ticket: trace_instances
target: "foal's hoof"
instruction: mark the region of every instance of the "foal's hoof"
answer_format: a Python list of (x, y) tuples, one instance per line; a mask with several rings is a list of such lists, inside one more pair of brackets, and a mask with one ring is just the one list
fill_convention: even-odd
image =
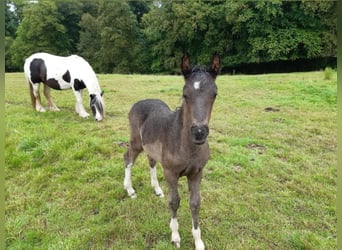
[(180, 241), (181, 241), (179, 233), (178, 232), (176, 233), (172, 233), (171, 238), (171, 242), (177, 247), (175, 248), (180, 248)]
[(175, 248), (180, 248), (180, 241), (172, 241), (172, 243), (177, 247)]
[(136, 193), (132, 193), (134, 194), (130, 194), (129, 197), (133, 199), (137, 198), (137, 197)]
[(155, 195), (161, 198), (165, 197), (164, 196), (164, 194), (162, 190), (163, 189), (158, 188), (156, 189), (155, 190)]
[(134, 189), (132, 188), (125, 188), (129, 197), (132, 198), (137, 198), (137, 196)]

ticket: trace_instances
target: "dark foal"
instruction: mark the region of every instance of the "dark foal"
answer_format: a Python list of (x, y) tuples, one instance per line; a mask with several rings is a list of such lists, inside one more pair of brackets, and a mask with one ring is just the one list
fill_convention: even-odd
[(178, 179), (182, 176), (186, 176), (188, 181), (188, 186), (190, 194), (190, 206), (192, 214), (192, 233), (194, 238), (196, 250), (201, 250), (205, 248), (201, 236), (198, 217), (200, 206), (200, 193), (199, 188), (202, 176), (202, 170), (209, 158), (210, 152), (207, 140), (209, 132), (208, 126), (214, 101), (217, 94), (217, 87), (215, 83), (215, 79), (219, 72), (220, 68), (220, 60), (219, 56), (215, 54), (212, 59), (212, 63), (208, 71), (200, 67), (191, 67), (188, 55), (186, 54), (182, 57), (181, 68), (185, 81), (183, 89), (183, 102), (181, 107), (175, 111), (171, 111), (167, 105), (160, 100), (153, 99), (143, 100), (135, 103), (129, 113), (130, 135), (130, 143), (127, 151), (124, 156), (125, 164), (125, 172), (124, 187), (131, 198), (136, 197), (135, 191), (132, 186), (131, 177), (131, 169), (137, 156), (144, 150), (147, 154), (149, 160), (151, 175), (151, 183), (157, 195), (163, 197), (164, 195), (158, 183), (156, 171), (156, 162), (160, 162), (163, 167), (164, 173), (169, 190), (169, 204), (171, 212), (171, 216), (170, 227), (172, 231), (171, 241), (178, 247), (180, 247), (180, 237), (178, 231), (177, 211), (179, 207), (180, 201), (178, 190)]

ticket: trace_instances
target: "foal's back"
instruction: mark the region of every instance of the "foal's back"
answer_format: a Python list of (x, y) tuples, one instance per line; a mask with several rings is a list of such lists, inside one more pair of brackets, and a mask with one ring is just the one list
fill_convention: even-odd
[(161, 142), (167, 131), (170, 126), (170, 123), (174, 115), (174, 112), (170, 110), (167, 104), (162, 101), (158, 99), (147, 99), (138, 102), (134, 104), (129, 113), (129, 119), (131, 135), (131, 140), (133, 139), (137, 144), (138, 140), (143, 148), (143, 145), (155, 143), (157, 141)]

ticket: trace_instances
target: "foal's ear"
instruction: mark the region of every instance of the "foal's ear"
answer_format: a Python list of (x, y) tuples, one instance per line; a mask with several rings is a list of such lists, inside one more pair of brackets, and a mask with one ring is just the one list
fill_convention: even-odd
[(104, 91), (101, 91), (101, 94), (99, 95), (103, 96), (104, 95)]
[(214, 79), (215, 79), (218, 74), (219, 74), (221, 65), (220, 56), (216, 53), (215, 52), (212, 58), (212, 62), (210, 67), (209, 72)]
[(181, 65), (181, 70), (184, 77), (186, 78), (190, 75), (191, 71), (191, 68), (190, 61), (188, 53), (184, 53), (182, 58)]

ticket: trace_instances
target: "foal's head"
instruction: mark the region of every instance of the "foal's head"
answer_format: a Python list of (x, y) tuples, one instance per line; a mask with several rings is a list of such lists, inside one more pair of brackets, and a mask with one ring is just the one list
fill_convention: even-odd
[(192, 142), (199, 145), (204, 143), (209, 133), (209, 128), (208, 126), (212, 109), (217, 93), (217, 87), (215, 83), (215, 80), (220, 70), (220, 59), (218, 55), (214, 53), (211, 64), (208, 70), (198, 66), (193, 68), (191, 67), (189, 58), (187, 54), (182, 56), (181, 69), (185, 80), (185, 84), (183, 90), (183, 108), (188, 123), (183, 125), (189, 126)]

